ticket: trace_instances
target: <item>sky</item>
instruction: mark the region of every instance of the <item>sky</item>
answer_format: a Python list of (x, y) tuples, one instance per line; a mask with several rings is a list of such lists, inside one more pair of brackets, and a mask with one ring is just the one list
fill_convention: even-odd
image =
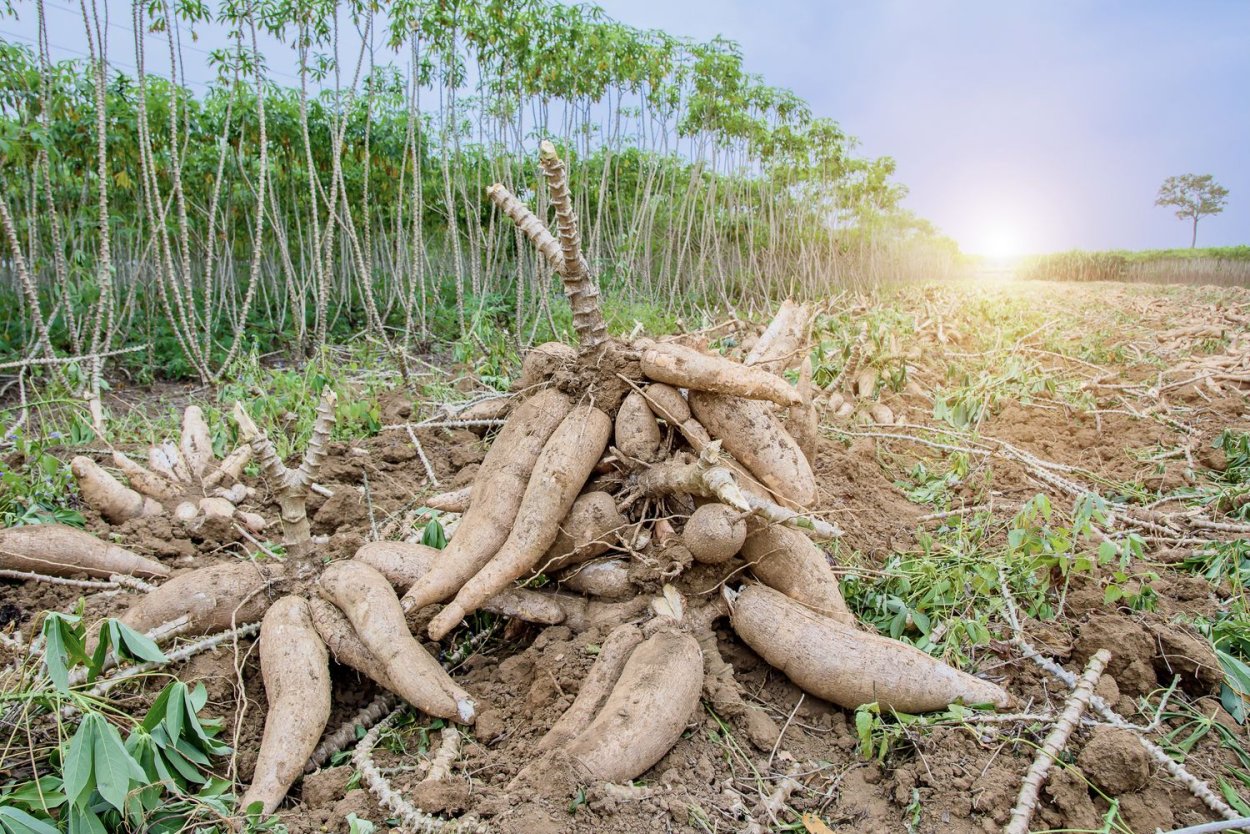
[(1182, 2), (910, 0), (599, 0), (609, 15), (625, 23), (705, 39), (719, 33), (741, 44), (747, 68), (807, 99), (818, 115), (832, 117), (861, 141), (864, 154), (893, 156), (898, 162), (897, 179), (911, 190), (904, 204), (976, 254), (1018, 254), (1072, 249), (1188, 247), (1190, 227), (1153, 202), (1161, 182), (1171, 174), (1210, 173), (1231, 192), (1224, 214), (1199, 221), (1198, 245), (1250, 245), (1250, 2)]
[[(910, 189), (904, 205), (957, 240), (966, 252), (995, 255), (1083, 249), (1180, 247), (1189, 245), (1189, 226), (1153, 202), (1165, 177), (1186, 173), (1211, 174), (1231, 192), (1224, 213), (1199, 222), (1198, 245), (1250, 245), (1250, 0), (1171, 2), (1100, 0), (870, 0), (599, 0), (608, 15), (630, 25), (701, 39), (722, 35), (740, 43), (747, 69), (806, 98), (817, 115), (836, 119), (861, 142), (860, 153), (897, 159), (897, 179)], [(68, 58), (86, 50), (76, 1), (46, 0), (54, 54)], [(128, 0), (109, 0), (111, 55), (120, 70), (133, 70)], [(200, 92), (212, 74), (205, 61), (209, 42), (184, 45), (189, 85)], [(29, 41), (35, 33), (33, 3), (18, 2), (19, 19), (0, 20), (0, 37)], [(277, 83), (297, 84), (293, 59), (282, 49), (269, 70)], [(149, 47), (151, 70), (159, 72), (159, 50)]]

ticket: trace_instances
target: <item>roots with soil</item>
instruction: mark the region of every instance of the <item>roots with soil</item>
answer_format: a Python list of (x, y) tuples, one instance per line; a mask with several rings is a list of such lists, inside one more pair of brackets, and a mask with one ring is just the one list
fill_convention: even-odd
[[(329, 658), (354, 668), (428, 715), (472, 726), (476, 716), (474, 699), (449, 676), (409, 629), (428, 620), (428, 637), (444, 641), (477, 611), (606, 634), (598, 659), (570, 707), (538, 746), (541, 753), (514, 781), (541, 793), (562, 794), (589, 782), (630, 782), (652, 767), (682, 737), (703, 693), (760, 748), (779, 743), (776, 725), (743, 697), (710, 632), (714, 620), (727, 615), (737, 636), (805, 691), (850, 709), (871, 702), (910, 712), (939, 709), (955, 702), (1006, 707), (1011, 697), (995, 684), (958, 671), (909, 646), (857, 628), (826, 556), (812, 541), (840, 536), (839, 527), (813, 513), (819, 490), (810, 460), (810, 368), (796, 389), (781, 374), (804, 363), (810, 310), (788, 302), (743, 363), (708, 351), (697, 337), (627, 343), (607, 337), (593, 277), (583, 255), (564, 168), (551, 145), (543, 143), (540, 166), (549, 186), (557, 223), (555, 235), (502, 185), (491, 186), (488, 198), (521, 229), (564, 281), (580, 346), (542, 345), (530, 352), (508, 416), (469, 488), (431, 500), (466, 508), (448, 547), (440, 553), (411, 543), (379, 542), (362, 547), (354, 559), (323, 564), (310, 532), (306, 501), (321, 464), (334, 418), (333, 394), (324, 396), (306, 453), (296, 469), (281, 462), (270, 439), (237, 407), (234, 415), (246, 445), (214, 465), (199, 409), (187, 409), (181, 443), (154, 448), (146, 468), (117, 453), (113, 462), (131, 483), (128, 487), (84, 457), (74, 461), (85, 498), (111, 523), (162, 512), (191, 525), (237, 521), (254, 531), (262, 524), (235, 508), (248, 491), (238, 482), (243, 464), (254, 455), (279, 507), (285, 559), (217, 565), (183, 574), (146, 595), (120, 618), (141, 633), (181, 620), (190, 634), (212, 633), (260, 621), (260, 658), (269, 707), (254, 776), (241, 805), (273, 812), (319, 748), (331, 710)], [(106, 572), (161, 576), (157, 570), (111, 563)], [(370, 788), (392, 796), (384, 776), (368, 768)], [(42, 563), (53, 563), (64, 550), (49, 539)]]

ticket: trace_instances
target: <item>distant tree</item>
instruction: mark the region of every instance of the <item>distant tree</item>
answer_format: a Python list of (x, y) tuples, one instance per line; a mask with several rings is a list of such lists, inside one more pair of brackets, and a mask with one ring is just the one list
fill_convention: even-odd
[(1222, 212), (1229, 191), (1215, 182), (1212, 175), (1186, 174), (1167, 178), (1160, 188), (1155, 202), (1157, 206), (1174, 207), (1177, 219), (1190, 219), (1192, 224), (1191, 248), (1196, 247), (1196, 235), (1198, 220), (1204, 216), (1216, 215)]

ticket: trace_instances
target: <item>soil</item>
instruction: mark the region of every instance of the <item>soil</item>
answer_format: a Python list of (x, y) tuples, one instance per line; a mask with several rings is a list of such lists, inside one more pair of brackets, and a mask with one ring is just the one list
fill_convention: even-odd
[[(676, 746), (633, 787), (590, 785), (575, 796), (548, 797), (508, 787), (513, 777), (536, 756), (535, 744), (573, 700), (606, 633), (514, 624), (462, 663), (454, 677), (478, 699), (478, 725), (466, 738), (452, 781), (423, 784), (423, 765), (440, 735), (421, 717), (394, 732), (405, 744), (380, 744), (373, 757), (398, 791), (427, 811), (455, 815), (470, 809), (500, 833), (690, 831), (796, 830), (797, 814), (811, 812), (836, 832), (992, 832), (1006, 822), (1045, 725), (966, 724), (910, 733), (882, 761), (861, 756), (853, 713), (805, 695), (733, 636), (722, 621), (717, 638), (749, 701), (761, 705), (784, 732), (774, 747), (758, 747), (703, 705)], [(1245, 741), (1245, 734), (1214, 698), (1223, 673), (1208, 644), (1184, 620), (1215, 613), (1217, 589), (1176, 565), (1192, 547), (1152, 546), (1148, 553), (1159, 605), (1147, 614), (1105, 600), (1098, 580), (1072, 582), (1060, 617), (1025, 627), (1035, 645), (1075, 673), (1099, 647), (1114, 654), (1099, 690), (1129, 721), (1151, 722), (1139, 703), (1179, 676), (1182, 694)], [(348, 558), (367, 540), (408, 536), (424, 495), (468, 484), (487, 449), (487, 439), (468, 430), (424, 429), (415, 433), (438, 484), (432, 483), (407, 432), (390, 430), (372, 438), (332, 443), (319, 479), (334, 495), (310, 499), (309, 513), (325, 559)], [(1133, 832), (1208, 822), (1212, 812), (1148, 760), (1132, 734), (1100, 726), (1077, 730), (1045, 785), (1033, 828), (1098, 830), (1113, 800)], [(1165, 491), (1200, 476), (1181, 459), (1144, 463), (1141, 450), (1173, 449), (1185, 436), (1164, 421), (1122, 413), (1085, 413), (1058, 401), (1005, 402), (986, 417), (981, 434), (1092, 476), (1086, 484), (1135, 483)], [(914, 549), (930, 508), (911, 503), (898, 486), (898, 455), (921, 454), (865, 436), (846, 442), (822, 438), (814, 464), (820, 490), (819, 509), (847, 532), (834, 549), (841, 564), (877, 568), (892, 554)], [(267, 707), (254, 640), (242, 640), (199, 655), (174, 670), (181, 679), (207, 686), (207, 714), (223, 719), (233, 748), (230, 774), (246, 784), (251, 774)], [(383, 826), (390, 815), (354, 778), (353, 767), (336, 762), (297, 784), (280, 813), (290, 832), (346, 832), (349, 812)], [(249, 546), (235, 536), (197, 537), (164, 519), (144, 519), (111, 528), (85, 508), (88, 529), (166, 563), (177, 573), (248, 555)], [(1034, 712), (1060, 709), (1067, 689), (1007, 646), (1005, 626), (973, 664)], [(1204, 450), (1222, 428), (1248, 425), (1240, 393), (1191, 395), (1173, 391), (1196, 432), (1200, 468), (1219, 469), (1222, 462)], [(0, 629), (29, 631), (40, 611), (72, 610), (81, 592), (58, 585), (0, 583)], [(996, 500), (1010, 508), (1048, 488), (1018, 462), (997, 457), (985, 464)], [(374, 683), (335, 665), (332, 731), (378, 694)], [(1185, 757), (1191, 772), (1208, 781), (1240, 762), (1211, 733), (1198, 740)], [(679, 588), (697, 600), (741, 567), (732, 561), (723, 567), (695, 566), (683, 574)], [(83, 597), (87, 618), (118, 615), (133, 598), (131, 592), (87, 592)], [(116, 692), (125, 709), (140, 713), (161, 686), (160, 676)], [(895, 413), (922, 422), (932, 407), (919, 395), (886, 395)], [(800, 785), (775, 819), (760, 809), (787, 773)], [(408, 418), (413, 395), (399, 391), (380, 404), (387, 420)], [(638, 376), (626, 353), (607, 356), (613, 379)], [(637, 567), (631, 575), (657, 585), (669, 562)], [(266, 485), (256, 481), (257, 495), (243, 508), (272, 515)], [(1149, 378), (1154, 370), (1132, 362), (1110, 382)], [(605, 383), (601, 396), (619, 401), (629, 386)], [(928, 357), (944, 350), (930, 331), (922, 346)], [(0, 666), (16, 660), (16, 651), (0, 645)], [(575, 370), (567, 370), (560, 384), (579, 384)]]

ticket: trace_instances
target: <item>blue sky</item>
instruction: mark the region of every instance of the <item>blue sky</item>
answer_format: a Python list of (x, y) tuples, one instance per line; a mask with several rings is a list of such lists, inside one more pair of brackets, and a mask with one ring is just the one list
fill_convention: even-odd
[[(599, 0), (610, 16), (632, 25), (703, 39), (721, 34), (740, 43), (748, 69), (805, 97), (819, 115), (835, 118), (862, 142), (862, 153), (896, 157), (899, 180), (911, 189), (905, 206), (932, 221), (971, 252), (1005, 249), (1028, 252), (1081, 248), (1153, 248), (1189, 245), (1188, 226), (1152, 203), (1159, 185), (1169, 174), (1210, 173), (1232, 192), (1224, 214), (1200, 222), (1199, 245), (1250, 244), (1250, 0), (1133, 3), (1108, 0), (999, 0)], [(55, 54), (68, 58), (85, 49), (76, 0), (46, 0)], [(111, 55), (124, 72), (133, 60), (128, 1), (109, 0)], [(34, 4), (18, 2), (20, 20), (0, 20), (0, 36), (24, 40), (34, 37)], [(199, 90), (210, 76), (200, 43), (185, 54), (188, 80)], [(283, 50), (270, 62), (275, 82), (294, 83), (294, 60)]]
[(862, 140), (864, 153), (896, 157), (899, 180), (911, 188), (906, 206), (932, 221), (971, 251), (1000, 248), (1039, 252), (1071, 248), (1156, 248), (1189, 245), (1188, 226), (1152, 203), (1161, 180), (1174, 173), (1211, 173), (1231, 192), (1225, 214), (1200, 221), (1199, 245), (1250, 244), (1250, 2), (1172, 2), (908, 0), (772, 0), (600, 0), (609, 15), (626, 23), (701, 38), (722, 34), (741, 43), (747, 64), (774, 84), (789, 87)]

